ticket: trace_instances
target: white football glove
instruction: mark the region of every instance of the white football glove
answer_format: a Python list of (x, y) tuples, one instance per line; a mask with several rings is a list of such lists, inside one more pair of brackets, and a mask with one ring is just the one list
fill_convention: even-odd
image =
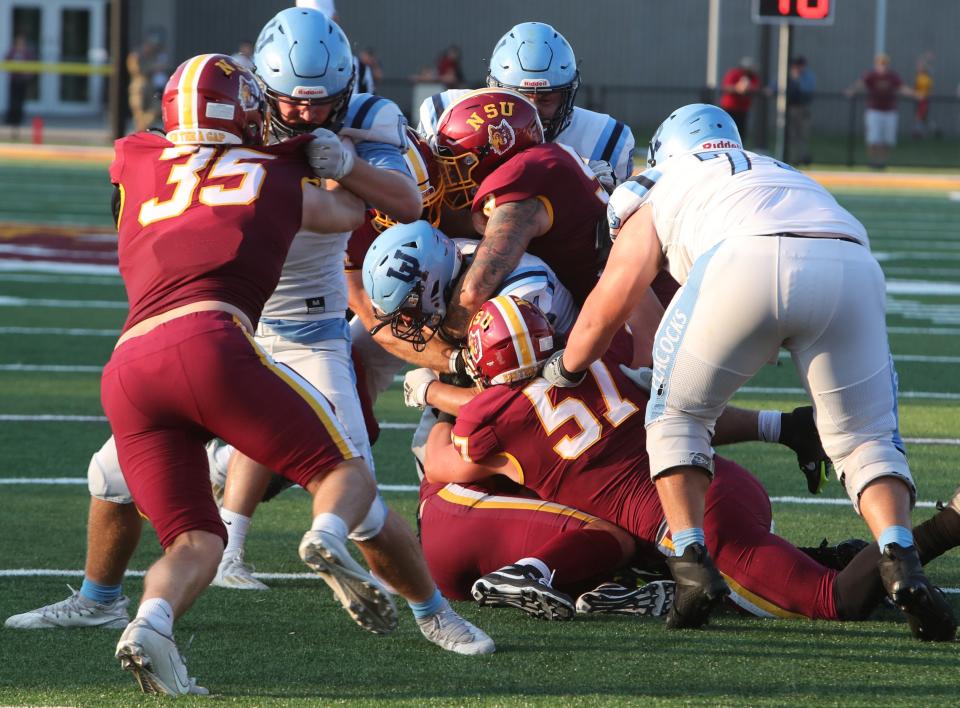
[(621, 363), (619, 368), (627, 377), (643, 391), (649, 395), (651, 391), (653, 370), (648, 367), (631, 368)]
[(609, 162), (602, 160), (588, 160), (588, 166), (603, 187), (608, 193), (612, 193), (617, 185), (617, 181), (613, 166)]
[(323, 128), (319, 128), (313, 131), (314, 138), (306, 147), (307, 159), (314, 172), (318, 177), (331, 179), (339, 181), (353, 170), (355, 158), (354, 151), (348, 146), (332, 131)]
[(428, 387), (434, 382), (438, 380), (436, 372), (428, 368), (419, 368), (407, 372), (404, 378), (404, 402), (406, 406), (420, 409), (424, 409), (426, 405), (425, 399)]
[(577, 386), (582, 382), (586, 375), (586, 371), (580, 372), (570, 372), (565, 369), (562, 364), (563, 350), (561, 349), (553, 354), (544, 364), (541, 374), (551, 385), (562, 388), (568, 388)]
[(630, 178), (619, 185), (611, 194), (607, 207), (607, 217), (610, 230), (614, 236), (630, 216), (634, 213), (645, 203), (651, 182), (641, 174)]

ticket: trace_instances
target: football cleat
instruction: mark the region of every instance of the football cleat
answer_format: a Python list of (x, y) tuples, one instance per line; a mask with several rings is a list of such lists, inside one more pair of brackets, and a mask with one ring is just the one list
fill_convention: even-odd
[(822, 565), (838, 571), (842, 570), (866, 547), (870, 544), (866, 541), (859, 539), (847, 539), (833, 546), (828, 545), (828, 541), (824, 538), (818, 547), (802, 547), (798, 549)]
[(227, 465), (225, 460), (221, 460), (220, 450), (226, 445), (218, 439), (214, 438), (209, 441), (205, 447), (208, 462), (208, 466), (212, 491), (214, 499), (218, 507), (222, 507), (227, 475)]
[(696, 543), (687, 547), (682, 556), (674, 556), (667, 559), (667, 564), (676, 583), (674, 600), (666, 618), (667, 629), (699, 628), (707, 622), (711, 611), (730, 593), (729, 589), (703, 545)]
[(375, 634), (385, 634), (393, 631), (397, 626), (398, 620), (396, 607), (391, 597), (373, 577), (351, 557), (342, 541), (328, 532), (307, 530), (299, 547), (299, 554), (304, 563), (320, 576), (328, 584), (338, 600), (351, 617), (363, 628)]
[(462, 617), (451, 608), (448, 602), (444, 601), (442, 609), (436, 613), (424, 618), (417, 618), (416, 621), (423, 635), (430, 641), (446, 650), (463, 655), (479, 655), (493, 653), (495, 649), (495, 644), (487, 634)]
[(143, 693), (175, 696), (188, 694), (208, 695), (207, 689), (196, 685), (196, 680), (188, 676), (186, 665), (179, 652), (173, 638), (162, 634), (156, 630), (144, 619), (136, 618), (127, 626), (117, 646), (115, 656), (120, 662), (122, 669), (132, 672)]
[(260, 591), (269, 590), (268, 586), (253, 577), (254, 567), (244, 562), (244, 552), (242, 548), (236, 551), (225, 551), (217, 570), (217, 574), (211, 584), (212, 586), (242, 590), (256, 590)]
[(630, 588), (614, 583), (603, 583), (593, 590), (583, 594), (576, 600), (576, 610), (578, 614), (616, 614), (650, 616), (661, 616), (667, 613), (673, 602), (675, 589), (675, 583), (671, 581), (656, 581), (638, 587)]
[(96, 627), (111, 629), (122, 629), (130, 622), (127, 610), (129, 598), (121, 596), (109, 603), (99, 603), (87, 598), (71, 588), (72, 594), (67, 599), (20, 614), (14, 615), (6, 619), (4, 626), (13, 629), (30, 629)]
[(569, 620), (574, 617), (575, 609), (572, 598), (552, 587), (549, 579), (545, 578), (532, 566), (514, 564), (505, 566), (482, 577), (473, 584), (471, 594), (480, 606), (499, 607), (514, 607), (538, 619), (553, 620)]
[(791, 413), (782, 415), (780, 436), (778, 442), (792, 449), (796, 454), (799, 466), (807, 481), (808, 491), (812, 494), (820, 494), (833, 471), (833, 465), (823, 448), (816, 427), (811, 406), (802, 406), (794, 409)]
[(884, 547), (878, 566), (884, 587), (890, 598), (898, 608), (906, 614), (911, 631), (916, 638), (925, 641), (954, 641), (956, 634), (957, 624), (953, 611), (940, 590), (931, 584), (923, 571), (916, 545), (905, 548), (894, 542)]

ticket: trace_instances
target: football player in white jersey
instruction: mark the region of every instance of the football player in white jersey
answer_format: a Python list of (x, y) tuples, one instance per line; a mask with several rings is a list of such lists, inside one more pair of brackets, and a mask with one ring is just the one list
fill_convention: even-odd
[(949, 605), (925, 577), (913, 538), (909, 514), (916, 494), (898, 427), (896, 380), (886, 334), (884, 276), (870, 252), (865, 228), (816, 182), (776, 160), (743, 150), (738, 130), (728, 114), (715, 106), (694, 103), (671, 113), (652, 138), (647, 157), (649, 169), (617, 188), (608, 207), (612, 234), (619, 234), (602, 277), (585, 303), (564, 349), (546, 362), (543, 375), (556, 386), (578, 384), (590, 364), (602, 355), (633, 305), (644, 294), (659, 269), (666, 268), (683, 285), (663, 316), (653, 346), (654, 371), (646, 421), (651, 471), (677, 551), (668, 562), (679, 587), (667, 627), (699, 627), (729, 590), (705, 550), (703, 528), (704, 498), (714, 467), (710, 440), (717, 418), (736, 391), (783, 348), (788, 350), (814, 404), (816, 424), (825, 449), (853, 503), (876, 538), (882, 553), (878, 566), (887, 593), (906, 614), (915, 637), (948, 642), (956, 635), (956, 622)]
[[(524, 22), (513, 27), (496, 43), (490, 60), (487, 82), (488, 87), (511, 88), (521, 93), (537, 106), (547, 142), (559, 142), (569, 146), (588, 162), (602, 184), (610, 189), (631, 175), (633, 168), (634, 138), (630, 127), (608, 115), (573, 106), (580, 83), (580, 76), (575, 55), (569, 42), (550, 25), (538, 22)], [(452, 88), (432, 96), (422, 102), (419, 111), (419, 132), (429, 139), (435, 135), (439, 118), (448, 107), (470, 91)]]
[[(420, 194), (403, 161), (406, 122), (396, 105), (384, 98), (367, 94), (351, 95), (353, 64), (348, 42), (339, 27), (320, 12), (305, 8), (292, 8), (281, 12), (264, 27), (256, 44), (254, 61), (273, 111), (272, 128), (280, 135), (314, 133), (307, 153), (316, 174), (334, 180), (376, 208), (402, 222), (416, 219), (422, 211)], [(276, 290), (264, 308), (255, 339), (276, 359), (291, 366), (329, 398), (351, 437), (371, 466), (373, 460), (357, 392), (350, 352), (349, 328), (345, 319), (347, 296), (342, 259), (349, 234), (314, 234), (302, 231), (295, 239)], [(445, 649), (466, 654), (488, 653), (494, 649), (493, 641), (454, 612), (433, 583), (410, 527), (378, 497), (366, 520), (351, 533), (374, 572), (406, 598), (425, 636)], [(222, 514), (231, 535), (215, 583), (243, 587), (254, 581), (243, 561), (244, 531), (270, 480), (270, 471), (236, 452), (227, 477)]]

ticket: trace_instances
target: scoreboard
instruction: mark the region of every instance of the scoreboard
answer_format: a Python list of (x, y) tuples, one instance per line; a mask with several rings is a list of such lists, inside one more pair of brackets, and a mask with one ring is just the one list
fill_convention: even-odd
[(752, 16), (755, 23), (762, 24), (832, 25), (834, 21), (834, 8), (837, 0), (754, 0)]

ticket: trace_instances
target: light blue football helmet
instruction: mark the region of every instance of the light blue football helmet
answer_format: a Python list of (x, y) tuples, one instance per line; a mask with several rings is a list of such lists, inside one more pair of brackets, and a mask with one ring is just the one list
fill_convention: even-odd
[(394, 337), (411, 343), (416, 351), (422, 351), (442, 323), (455, 280), (462, 266), (462, 257), (454, 242), (426, 221), (417, 221), (409, 224), (397, 224), (385, 230), (374, 240), (365, 257), (362, 268), (362, 283), (373, 304), (374, 312), (380, 324), (371, 330), (373, 334), (389, 324)]
[[(348, 40), (338, 25), (316, 9), (293, 7), (279, 12), (262, 29), (255, 44), (254, 61), (256, 73), (264, 85), (266, 96), (271, 108), (271, 127), (278, 138), (311, 132), (319, 126), (338, 132), (348, 109), (354, 81), (354, 61)], [(282, 122), (277, 104), (278, 97), (306, 100), (319, 104), (333, 104), (333, 111), (322, 125), (300, 123), (293, 125)]]
[(699, 148), (706, 149), (719, 149), (742, 148), (742, 141), (737, 127), (732, 117), (724, 110), (714, 105), (698, 103), (686, 105), (672, 112), (668, 118), (662, 122), (650, 141), (647, 156), (647, 163), (649, 167), (661, 165), (669, 158)]
[(537, 22), (525, 22), (517, 25), (507, 32), (496, 44), (490, 60), (487, 81), (488, 86), (512, 89), (525, 94), (539, 94), (555, 92), (562, 92), (563, 100), (554, 117), (549, 120), (542, 120), (546, 141), (553, 141), (569, 124), (572, 118), (575, 97), (580, 84), (580, 77), (574, 52), (568, 41), (550, 25)]

